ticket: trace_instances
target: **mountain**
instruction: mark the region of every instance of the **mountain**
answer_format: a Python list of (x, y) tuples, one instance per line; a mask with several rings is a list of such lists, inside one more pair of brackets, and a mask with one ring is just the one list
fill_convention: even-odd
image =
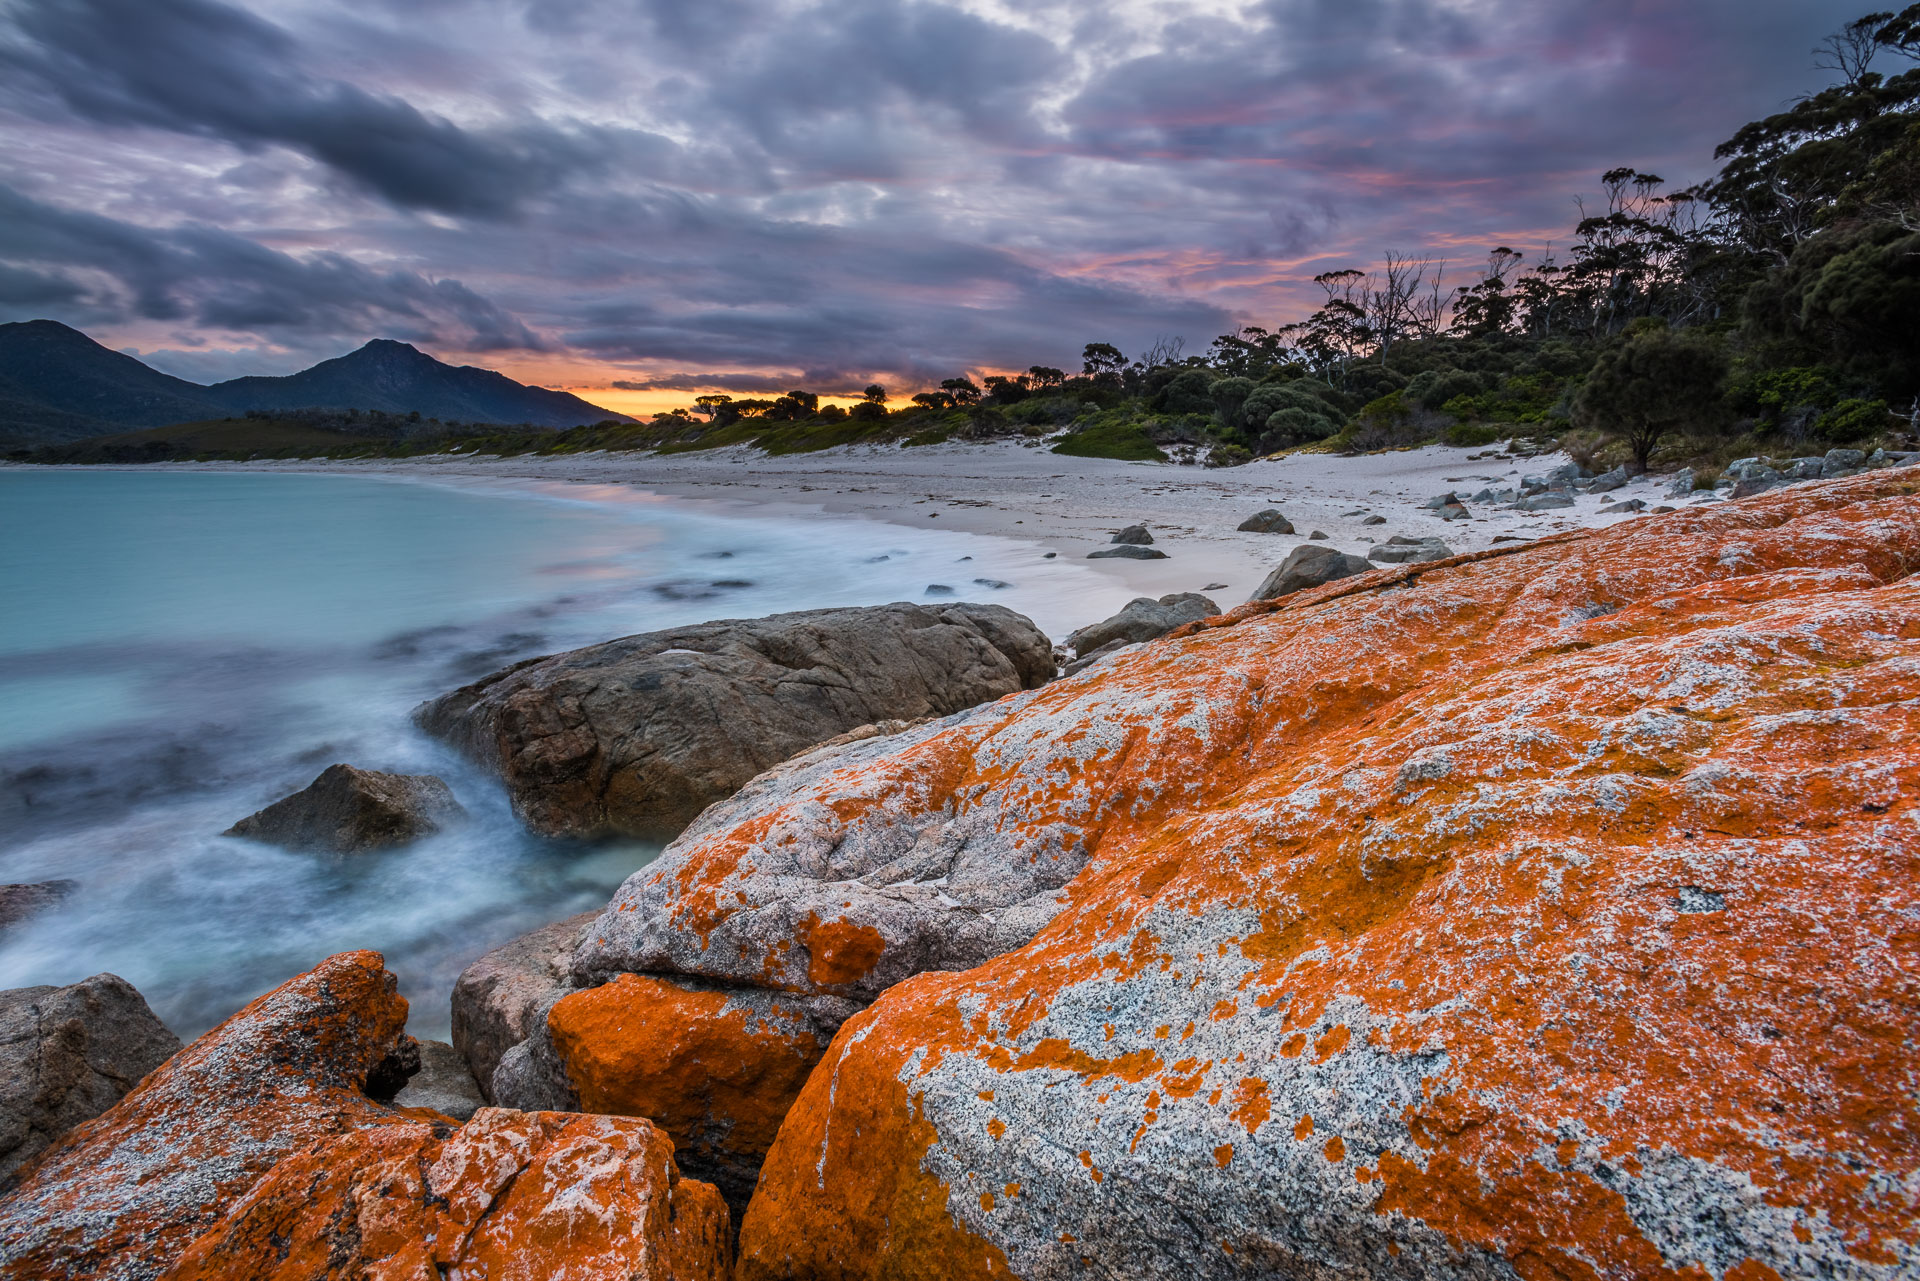
[(106, 348), (77, 330), (53, 321), (39, 320), (0, 325), (0, 441), (10, 446), (75, 440), (105, 433), (217, 416), (229, 411), (206, 387), (161, 373), (130, 357)]
[(564, 428), (604, 420), (633, 421), (625, 416), (597, 407), (571, 394), (523, 385), (497, 372), (470, 366), (451, 367), (406, 343), (382, 339), (370, 341), (356, 351), (289, 376), (237, 378), (206, 389), (233, 413), (253, 409), (276, 411), (310, 408), (355, 408), (400, 413), (417, 411), (425, 417), (447, 420)]
[(379, 410), (451, 421), (561, 428), (604, 420), (633, 421), (566, 393), (523, 385), (492, 370), (447, 365), (403, 342), (372, 340), (356, 351), (289, 376), (240, 378), (207, 387), (161, 373), (56, 321), (37, 320), (0, 325), (0, 448), (18, 448), (242, 414), (248, 410), (345, 409)]

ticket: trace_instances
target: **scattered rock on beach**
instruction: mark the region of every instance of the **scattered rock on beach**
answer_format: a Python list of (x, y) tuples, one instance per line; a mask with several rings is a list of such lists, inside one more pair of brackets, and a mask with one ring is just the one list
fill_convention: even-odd
[(404, 845), (434, 832), (465, 814), (446, 785), (438, 776), (391, 774), (335, 763), (306, 788), (234, 824), (224, 835), (248, 838), (295, 849), (353, 853)]
[(831, 737), (873, 722), (945, 715), (1046, 682), (1054, 673), (1050, 642), (1029, 620), (1001, 606), (971, 603), (896, 605), (808, 611), (752, 620), (726, 620), (643, 634), (516, 665), (422, 706), (415, 720), (504, 778), (516, 810), (529, 826), (545, 835), (587, 837), (618, 834), (668, 840), (704, 809), (761, 772)]
[(1289, 535), (1295, 534), (1295, 528), (1278, 509), (1267, 509), (1239, 523), (1237, 531)]
[(1115, 532), (1111, 540), (1114, 544), (1136, 546), (1150, 546), (1154, 540), (1150, 532), (1144, 525), (1135, 524)]
[(1385, 524), (1387, 522), (1385, 517), (1376, 514), (1368, 516), (1360, 522), (1364, 526), (1376, 526)]
[(1066, 644), (1080, 657), (1117, 640), (1138, 643), (1162, 636), (1180, 626), (1221, 613), (1220, 609), (1211, 599), (1196, 593), (1178, 593), (1164, 596), (1156, 600), (1144, 597), (1136, 598), (1113, 616), (1075, 631), (1067, 637)]
[(1294, 549), (1281, 564), (1267, 576), (1249, 599), (1254, 600), (1272, 599), (1342, 578), (1369, 571), (1375, 567), (1367, 561), (1326, 546), (1307, 544)]
[(1519, 510), (1530, 512), (1570, 508), (1576, 503), (1569, 493), (1554, 491), (1544, 491), (1520, 499), (1514, 506)]
[(179, 1040), (162, 1024), (133, 985), (113, 974), (101, 974), (72, 985), (31, 987), (0, 991), (0, 1185), (25, 1163), (75, 1126), (102, 1113), (181, 1048)]
[(1120, 558), (1142, 560), (1168, 559), (1167, 554), (1154, 548), (1136, 545), (1120, 545), (1089, 553), (1088, 559)]
[(1310, 541), (1326, 541), (1330, 539), (1330, 535), (1324, 531), (1316, 529), (1311, 532), (1308, 537)]
[(21, 923), (42, 911), (54, 906), (72, 894), (78, 887), (78, 882), (66, 879), (58, 879), (44, 882), (8, 884), (0, 885), (0, 931)]

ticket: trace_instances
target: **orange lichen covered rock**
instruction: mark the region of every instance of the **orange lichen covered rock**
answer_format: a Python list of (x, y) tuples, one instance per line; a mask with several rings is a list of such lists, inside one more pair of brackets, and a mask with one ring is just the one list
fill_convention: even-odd
[(18, 1185), (0, 1201), (0, 1273), (14, 1281), (154, 1277), (161, 1273), (244, 1192), (290, 1153), (344, 1133), (417, 1121), (367, 1098), (365, 1084), (401, 1042), (408, 1007), (377, 952), (339, 954), (262, 997), (170, 1059), (111, 1109), (73, 1131), (20, 1172)]
[(728, 1211), (712, 1187), (678, 1178), (671, 1143), (651, 1124), (639, 1119), (483, 1109), (448, 1139), (426, 1124), (402, 1124), (348, 1135), (289, 1157), (189, 1249), (167, 1281), (309, 1281), (368, 1277), (391, 1281), (468, 1277), (499, 1281), (722, 1281), (729, 1273)]
[(798, 1001), (783, 994), (755, 989), (706, 990), (655, 976), (621, 975), (610, 984), (569, 994), (554, 1005), (547, 1019), (553, 1045), (584, 1111), (648, 1117), (671, 1137), (682, 1166), (716, 1182), (744, 1203), (768, 1147), (829, 1039)]
[[(809, 773), (701, 822), (660, 878), (640, 881), (595, 928), (602, 964), (630, 948), (690, 970), (745, 971), (805, 991), (810, 960), (762, 943), (755, 915), (872, 926), (885, 942), (871, 975), (907, 967), (914, 935), (876, 907), (880, 882), (985, 876), (989, 856), (1011, 871), (1083, 864), (1037, 937), (964, 973), (919, 973), (844, 1025), (780, 1130), (741, 1232), (742, 1279), (1113, 1275), (1606, 1278), (1910, 1277), (1920, 1272), (1920, 506), (1920, 477), (1897, 471), (1779, 492), (1487, 555), (1387, 569), (1239, 610), (1066, 679)], [(779, 909), (778, 880), (802, 892), (802, 910)]]

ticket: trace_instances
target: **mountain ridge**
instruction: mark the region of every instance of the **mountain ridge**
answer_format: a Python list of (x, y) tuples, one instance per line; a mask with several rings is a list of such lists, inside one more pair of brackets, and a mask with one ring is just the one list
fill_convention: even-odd
[(491, 369), (450, 365), (395, 339), (372, 339), (354, 351), (290, 375), (243, 377), (205, 386), (159, 372), (132, 356), (110, 350), (79, 330), (49, 319), (0, 324), (0, 448), (30, 447), (246, 413), (349, 408), (464, 422), (560, 428), (606, 420), (634, 421), (565, 392), (525, 385)]

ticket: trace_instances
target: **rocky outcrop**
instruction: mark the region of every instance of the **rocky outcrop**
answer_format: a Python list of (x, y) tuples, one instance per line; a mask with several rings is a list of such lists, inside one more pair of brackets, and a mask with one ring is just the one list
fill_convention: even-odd
[(396, 1109), (427, 1109), (460, 1122), (466, 1122), (487, 1103), (465, 1060), (450, 1043), (429, 1040), (418, 1042), (419, 1064), (391, 1100)]
[(169, 1060), (105, 1113), (73, 1130), (19, 1172), (19, 1184), (0, 1204), (0, 1272), (19, 1281), (81, 1277), (133, 1281), (161, 1275), (250, 1188), (290, 1154), (349, 1132), (406, 1122), (409, 1118), (370, 1099), (367, 1085), (402, 1044), (407, 1005), (376, 952), (339, 955), (260, 998)]
[[(1040, 690), (896, 738), (842, 749), (746, 789), (630, 882), (584, 943), (576, 969), (676, 971), (741, 984), (879, 999), (842, 1028), (780, 1128), (742, 1230), (740, 1278), (1176, 1276), (1898, 1278), (1920, 1271), (1920, 1016), (1916, 797), (1920, 777), (1920, 497), (1893, 473), (1789, 490), (1443, 561), (1390, 568), (1239, 610)], [(1027, 942), (1007, 915), (1038, 907)]]
[(492, 1089), (493, 1075), (507, 1052), (527, 1039), (530, 1030), (544, 1022), (548, 1009), (571, 987), (567, 977), (572, 949), (599, 913), (589, 912), (538, 929), (482, 956), (462, 971), (451, 997), (452, 1041), (487, 1101), (498, 1101)]
[(442, 779), (431, 775), (404, 775), (365, 770), (336, 763), (322, 772), (308, 787), (240, 820), (223, 834), (287, 847), (339, 853), (353, 853), (404, 845), (436, 831), (465, 814)]
[(100, 1115), (181, 1048), (179, 1040), (159, 1020), (131, 984), (113, 974), (101, 974), (67, 987), (44, 986), (0, 991), (0, 1187), (22, 1166), (76, 1125)]
[(1083, 657), (1113, 642), (1141, 643), (1166, 634), (1179, 627), (1221, 613), (1219, 607), (1206, 596), (1195, 593), (1176, 593), (1155, 599), (1143, 597), (1132, 600), (1117, 614), (1071, 633), (1065, 642), (1078, 656)]
[(294, 1155), (280, 1164), (189, 1248), (167, 1281), (346, 1281), (350, 1279), (471, 1277), (502, 1281), (619, 1277), (626, 1281), (725, 1281), (730, 1272), (729, 1212), (711, 1186), (678, 1177), (670, 1141), (643, 1119), (484, 1109), (451, 1136), (430, 1124), (405, 1123), (352, 1133)]
[(1333, 548), (1308, 544), (1295, 548), (1277, 568), (1270, 572), (1251, 596), (1250, 601), (1271, 600), (1347, 577), (1365, 573), (1376, 568), (1365, 559), (1340, 552)]
[(1049, 641), (1027, 619), (1000, 606), (959, 603), (824, 610), (710, 623), (632, 637), (520, 664), (429, 703), (416, 714), (420, 724), (502, 775), (522, 820), (544, 834), (586, 837), (613, 834), (669, 840), (703, 810), (763, 771), (831, 737), (873, 722), (947, 715), (1046, 682), (1055, 672)]

